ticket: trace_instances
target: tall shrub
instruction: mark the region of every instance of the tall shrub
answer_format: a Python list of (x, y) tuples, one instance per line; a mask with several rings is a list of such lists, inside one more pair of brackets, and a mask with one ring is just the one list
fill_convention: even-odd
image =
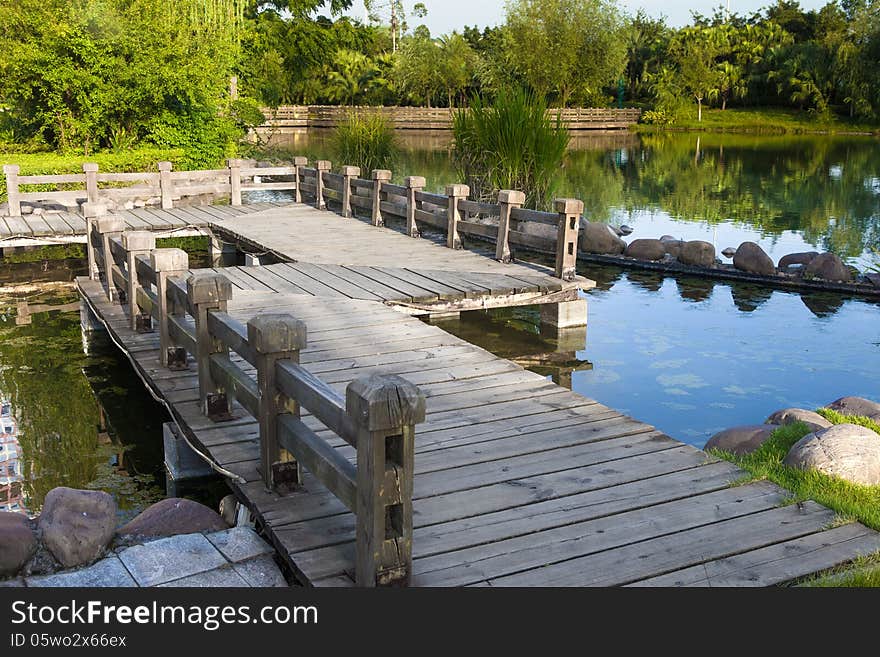
[(346, 120), (340, 123), (333, 133), (334, 154), (337, 162), (343, 165), (359, 166), (364, 176), (369, 176), (369, 172), (375, 169), (392, 169), (397, 153), (397, 144), (393, 128), (384, 117), (376, 113), (366, 114), (351, 112)]
[(568, 131), (562, 124), (558, 115), (554, 118), (548, 114), (546, 101), (542, 97), (518, 89), (499, 92), (493, 102), (489, 103), (478, 97), (472, 99), (469, 108), (455, 112), (453, 124), (454, 137), (453, 160), (460, 177), (470, 186), (473, 198), (484, 200), (494, 199), (498, 191), (504, 189), (516, 189), (526, 193), (526, 206), (533, 208), (544, 208), (549, 206), (559, 181), (559, 174), (570, 139)]

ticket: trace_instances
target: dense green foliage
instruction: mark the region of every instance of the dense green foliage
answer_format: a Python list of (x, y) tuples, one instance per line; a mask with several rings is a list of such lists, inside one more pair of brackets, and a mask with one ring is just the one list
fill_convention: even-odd
[(568, 132), (558, 119), (552, 119), (548, 116), (546, 104), (542, 97), (519, 90), (499, 92), (492, 103), (487, 103), (478, 97), (473, 98), (470, 108), (459, 110), (454, 117), (454, 139), (453, 160), (460, 176), (470, 186), (472, 196), (479, 199), (494, 199), (501, 189), (520, 190), (526, 194), (526, 207), (543, 208), (549, 204), (559, 181), (559, 174), (570, 139)]
[[(745, 456), (736, 456), (723, 452), (715, 452), (720, 456), (735, 463), (747, 471), (754, 478), (771, 480), (791, 492), (795, 501), (811, 499), (834, 510), (845, 519), (858, 521), (874, 529), (880, 529), (880, 486), (867, 486), (855, 484), (812, 470), (805, 471), (785, 466), (783, 461), (790, 448), (799, 440), (811, 432), (802, 422), (778, 428), (759, 449)], [(841, 421), (853, 423), (853, 418), (847, 417)]]
[(335, 129), (333, 137), (335, 160), (347, 165), (360, 167), (362, 177), (369, 177), (371, 171), (377, 169), (392, 169), (397, 151), (396, 140), (393, 127), (379, 114), (361, 114), (351, 113), (347, 120)]

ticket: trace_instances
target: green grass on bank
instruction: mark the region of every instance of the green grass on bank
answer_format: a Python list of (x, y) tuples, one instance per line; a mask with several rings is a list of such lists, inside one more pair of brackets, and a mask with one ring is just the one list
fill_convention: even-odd
[[(82, 163), (87, 162), (96, 162), (102, 172), (152, 172), (157, 170), (157, 163), (164, 160), (172, 162), (174, 168), (181, 168), (186, 161), (186, 153), (181, 149), (137, 148), (118, 152), (100, 152), (87, 156), (76, 154), (60, 154), (52, 152), (16, 152), (9, 150), (0, 150), (0, 164), (16, 164), (21, 167), (20, 175), (51, 175), (77, 173), (82, 173)], [(0, 203), (7, 199), (5, 177), (0, 174)], [(57, 185), (40, 185), (26, 188), (30, 191), (49, 191), (57, 189)], [(74, 190), (82, 185), (71, 185)]]
[[(749, 455), (737, 456), (717, 450), (709, 450), (715, 455), (739, 466), (749, 473), (748, 480), (767, 479), (792, 493), (791, 502), (812, 500), (837, 512), (841, 521), (857, 521), (880, 532), (880, 486), (868, 486), (851, 483), (816, 471), (805, 471), (785, 466), (783, 460), (791, 447), (811, 431), (804, 423), (796, 423), (778, 428), (759, 449)], [(880, 586), (880, 559), (872, 556), (845, 567), (804, 583), (810, 586)], [(843, 415), (832, 410), (823, 408), (817, 411), (834, 424), (848, 423), (863, 426), (880, 434), (880, 424), (865, 417)]]
[(81, 259), (85, 258), (85, 245), (81, 244), (59, 244), (39, 247), (31, 250), (24, 250), (20, 252), (8, 254), (0, 257), (0, 264), (16, 264), (73, 259)]
[(880, 125), (834, 116), (822, 117), (810, 112), (775, 108), (749, 109), (703, 109), (703, 122), (698, 122), (696, 107), (681, 117), (671, 126), (640, 124), (635, 127), (635, 131), (643, 133), (652, 133), (677, 130), (723, 132), (738, 132), (758, 134), (834, 134), (859, 133), (880, 134)]

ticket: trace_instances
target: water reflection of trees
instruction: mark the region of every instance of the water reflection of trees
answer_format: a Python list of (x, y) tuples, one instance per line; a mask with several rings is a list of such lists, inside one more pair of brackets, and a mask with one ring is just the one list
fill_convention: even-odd
[[(13, 305), (0, 312), (0, 388), (11, 403), (18, 421), (25, 505), (33, 513), (38, 512), (48, 491), (57, 486), (103, 489), (114, 494), (123, 513), (143, 509), (144, 503), (162, 495), (155, 487), (152, 471), (141, 477), (133, 471), (130, 450), (116, 439), (111, 439), (93, 388), (103, 380), (108, 392), (124, 399), (128, 392), (107, 376), (112, 359), (108, 359), (103, 368), (97, 365), (100, 359), (83, 355), (78, 314), (53, 312), (34, 315), (32, 324), (16, 327)], [(160, 414), (145, 412), (135, 403), (126, 405), (121, 414), (134, 423), (148, 421), (161, 422)], [(75, 296), (54, 297), (42, 295), (38, 302), (54, 305), (70, 302)], [(83, 374), (90, 369), (92, 380)]]
[(773, 236), (789, 230), (801, 232), (807, 241), (847, 256), (860, 256), (868, 247), (880, 245), (880, 150), (875, 139), (859, 138), (784, 137), (706, 134), (666, 134), (642, 137), (641, 145), (621, 152), (572, 151), (566, 167), (565, 192), (585, 199), (588, 215), (597, 220), (607, 220), (619, 209), (626, 211), (661, 210), (678, 219), (711, 223), (734, 222)]

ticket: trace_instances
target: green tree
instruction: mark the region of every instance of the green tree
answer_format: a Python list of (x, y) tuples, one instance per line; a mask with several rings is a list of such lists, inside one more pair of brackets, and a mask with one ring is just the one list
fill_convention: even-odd
[(702, 104), (715, 89), (719, 88), (720, 75), (716, 63), (716, 58), (719, 52), (719, 41), (713, 28), (703, 27), (692, 27), (679, 30), (670, 42), (669, 53), (677, 68), (677, 79), (681, 89), (696, 101), (698, 106), (698, 121), (702, 120)]
[(444, 88), (440, 65), (440, 49), (435, 41), (428, 36), (416, 35), (405, 40), (402, 44), (394, 64), (393, 77), (396, 85), (399, 90), (417, 102), (424, 102), (428, 107), (432, 107), (432, 101), (441, 93)]
[(440, 77), (447, 96), (448, 107), (454, 107), (456, 98), (462, 98), (475, 77), (477, 65), (477, 56), (466, 39), (456, 31), (451, 34), (439, 38), (439, 57)]
[(617, 81), (623, 72), (626, 64), (626, 42), (624, 36), (624, 20), (615, 0), (509, 0), (507, 6), (506, 45), (509, 60), (528, 82), (534, 91), (545, 97), (553, 96), (559, 105), (565, 107), (571, 101), (596, 104), (607, 102), (602, 92), (606, 86)]

